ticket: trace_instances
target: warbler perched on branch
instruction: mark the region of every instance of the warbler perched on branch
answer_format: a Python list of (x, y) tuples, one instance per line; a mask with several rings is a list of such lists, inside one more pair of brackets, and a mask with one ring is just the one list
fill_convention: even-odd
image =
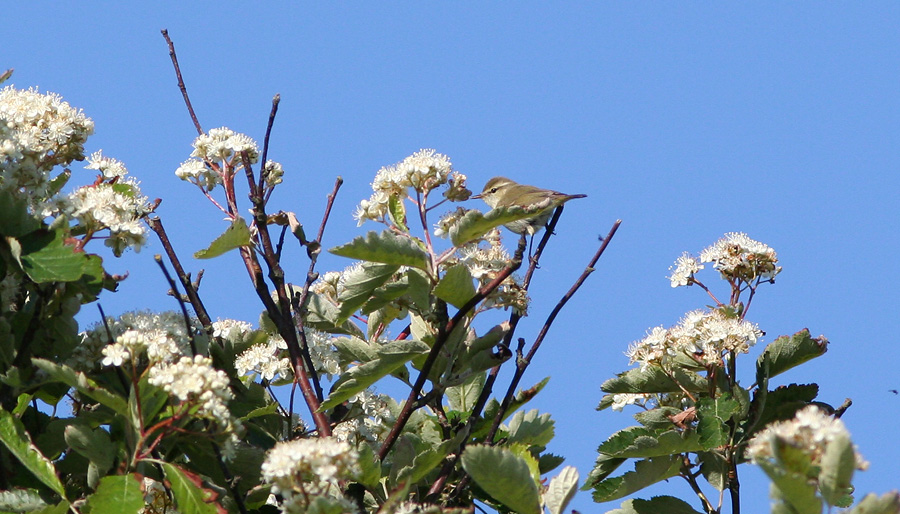
[(533, 217), (511, 222), (504, 225), (514, 233), (533, 235), (546, 225), (554, 209), (572, 199), (583, 198), (587, 196), (583, 194), (566, 194), (555, 191), (517, 183), (505, 177), (494, 177), (489, 180), (480, 194), (470, 197), (474, 198), (480, 198), (492, 208), (502, 207), (506, 208), (516, 206), (525, 208), (542, 209)]

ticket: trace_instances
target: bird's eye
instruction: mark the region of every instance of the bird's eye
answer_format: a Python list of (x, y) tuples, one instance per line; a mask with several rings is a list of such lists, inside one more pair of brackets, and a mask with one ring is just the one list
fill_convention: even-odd
[(498, 188), (495, 187), (490, 190), (490, 193), (496, 193), (498, 189)]

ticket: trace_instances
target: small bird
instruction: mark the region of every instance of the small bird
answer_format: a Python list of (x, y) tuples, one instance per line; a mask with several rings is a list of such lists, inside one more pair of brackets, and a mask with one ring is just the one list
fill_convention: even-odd
[(583, 198), (587, 196), (583, 194), (566, 194), (555, 191), (517, 183), (505, 177), (494, 177), (489, 180), (480, 194), (470, 197), (474, 198), (480, 198), (492, 208), (517, 206), (525, 208), (543, 208), (534, 217), (511, 222), (505, 225), (510, 230), (515, 233), (533, 235), (546, 225), (554, 209), (572, 199)]

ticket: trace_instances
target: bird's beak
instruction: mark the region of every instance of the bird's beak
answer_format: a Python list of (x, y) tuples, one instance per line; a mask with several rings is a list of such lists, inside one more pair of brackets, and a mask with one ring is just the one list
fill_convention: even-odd
[(478, 199), (482, 198), (483, 194), (482, 193), (478, 193), (480, 194), (470, 196), (469, 199)]

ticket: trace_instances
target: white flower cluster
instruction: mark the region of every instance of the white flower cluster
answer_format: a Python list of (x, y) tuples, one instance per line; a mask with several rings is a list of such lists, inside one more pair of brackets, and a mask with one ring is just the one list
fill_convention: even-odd
[(368, 390), (364, 390), (349, 399), (348, 404), (350, 411), (347, 417), (334, 428), (333, 435), (337, 440), (346, 442), (354, 446), (359, 443), (365, 441), (371, 443), (382, 441), (392, 425), (394, 420), (389, 403), (390, 397)]
[(237, 356), (234, 363), (238, 375), (243, 377), (249, 373), (254, 373), (264, 380), (271, 381), (277, 376), (287, 377), (291, 376), (291, 367), (289, 359), (281, 355), (288, 345), (279, 337), (272, 337), (265, 343), (255, 344)]
[(749, 238), (745, 233), (737, 233), (733, 232), (726, 234), (714, 244), (701, 252), (699, 261), (713, 263), (713, 267), (720, 272), (724, 278), (735, 278), (747, 283), (757, 280), (768, 281), (774, 280), (775, 276), (783, 269), (777, 265), (778, 259), (775, 251), (767, 245)]
[(676, 261), (674, 267), (669, 268), (672, 272), (669, 277), (672, 287), (687, 286), (691, 284), (693, 279), (693, 275), (700, 271), (704, 267), (697, 258), (693, 257), (688, 252), (684, 252)]
[(175, 362), (161, 362), (150, 367), (148, 383), (161, 388), (182, 403), (198, 406), (197, 416), (215, 421), (220, 433), (235, 433), (240, 427), (240, 422), (232, 416), (226, 404), (234, 397), (229, 385), (229, 379), (226, 373), (213, 367), (211, 359), (204, 356), (198, 355), (192, 358), (186, 356)]
[(80, 227), (90, 234), (109, 229), (109, 237), (105, 238), (105, 244), (113, 249), (115, 255), (120, 255), (127, 247), (139, 251), (146, 242), (147, 229), (140, 219), (151, 211), (147, 198), (141, 194), (138, 181), (129, 177), (113, 183), (103, 183), (81, 187), (73, 192), (61, 202), (64, 212), (71, 218), (77, 220)]
[[(848, 431), (841, 420), (829, 415), (817, 406), (811, 405), (798, 411), (793, 419), (770, 424), (751, 439), (746, 450), (746, 456), (755, 463), (764, 462), (778, 462), (779, 448), (786, 445), (800, 450), (809, 457), (813, 466), (819, 466), (830, 442), (841, 436), (849, 438)], [(856, 469), (865, 470), (869, 464), (855, 450)]]
[(73, 108), (58, 95), (53, 93), (41, 94), (36, 89), (20, 90), (8, 86), (0, 89), (0, 189), (11, 191), (26, 196), (34, 208), (47, 199), (50, 192), (50, 172), (56, 165), (65, 165), (84, 158), (84, 144), (94, 129), (93, 121), (85, 116), (81, 110)]
[[(98, 322), (80, 334), (82, 340), (67, 363), (76, 369), (86, 371), (95, 369), (99, 365), (119, 365), (134, 356), (146, 353), (150, 362), (172, 361), (190, 353), (189, 334), (182, 314), (171, 311), (156, 313), (148, 311), (136, 311), (123, 313), (118, 319), (107, 317), (106, 324)], [(198, 329), (200, 324), (195, 321), (194, 329)], [(110, 338), (115, 342), (109, 344)]]
[(88, 159), (88, 165), (84, 168), (98, 170), (102, 174), (103, 178), (108, 179), (121, 178), (128, 174), (127, 169), (122, 161), (112, 158), (102, 156), (102, 150), (92, 153)]
[[(340, 481), (353, 479), (359, 472), (358, 453), (348, 444), (329, 437), (301, 439), (280, 442), (267, 452), (265, 460), (261, 466), (262, 478), (272, 485), (272, 493), (281, 495), (284, 499), (283, 512), (302, 512), (313, 498), (319, 496), (340, 497), (338, 485)], [(346, 512), (356, 512), (356, 508), (349, 504)]]
[(213, 337), (218, 337), (230, 341), (234, 343), (241, 342), (253, 329), (251, 324), (244, 321), (229, 319), (221, 319), (212, 323), (213, 331)]
[(450, 186), (445, 195), (449, 200), (456, 201), (467, 199), (471, 193), (465, 187), (466, 177), (454, 171), (448, 157), (431, 149), (422, 149), (395, 165), (384, 167), (378, 171), (372, 184), (373, 194), (368, 200), (361, 201), (354, 214), (360, 226), (367, 220), (383, 221), (388, 211), (391, 197), (406, 199), (409, 187), (426, 196), (431, 190), (449, 182)]
[(669, 367), (675, 358), (684, 355), (705, 366), (721, 365), (723, 359), (728, 357), (730, 352), (747, 353), (763, 334), (756, 325), (733, 316), (728, 316), (721, 310), (696, 310), (686, 314), (676, 326), (666, 330), (662, 326), (652, 328), (644, 339), (633, 343), (625, 354), (629, 356), (631, 363), (640, 362), (643, 368), (653, 365)]
[[(205, 191), (211, 191), (227, 177), (243, 167), (242, 152), (246, 152), (251, 164), (259, 161), (259, 151), (256, 142), (248, 136), (233, 131), (225, 127), (212, 129), (206, 134), (198, 136), (193, 143), (191, 158), (184, 162), (174, 172), (180, 179), (193, 183)], [(283, 174), (282, 165), (269, 159), (264, 166), (265, 181), (270, 187), (281, 182)]]
[(613, 402), (611, 406), (612, 410), (617, 411), (622, 411), (625, 406), (634, 404), (637, 405), (645, 405), (655, 396), (647, 393), (621, 393), (613, 395)]

